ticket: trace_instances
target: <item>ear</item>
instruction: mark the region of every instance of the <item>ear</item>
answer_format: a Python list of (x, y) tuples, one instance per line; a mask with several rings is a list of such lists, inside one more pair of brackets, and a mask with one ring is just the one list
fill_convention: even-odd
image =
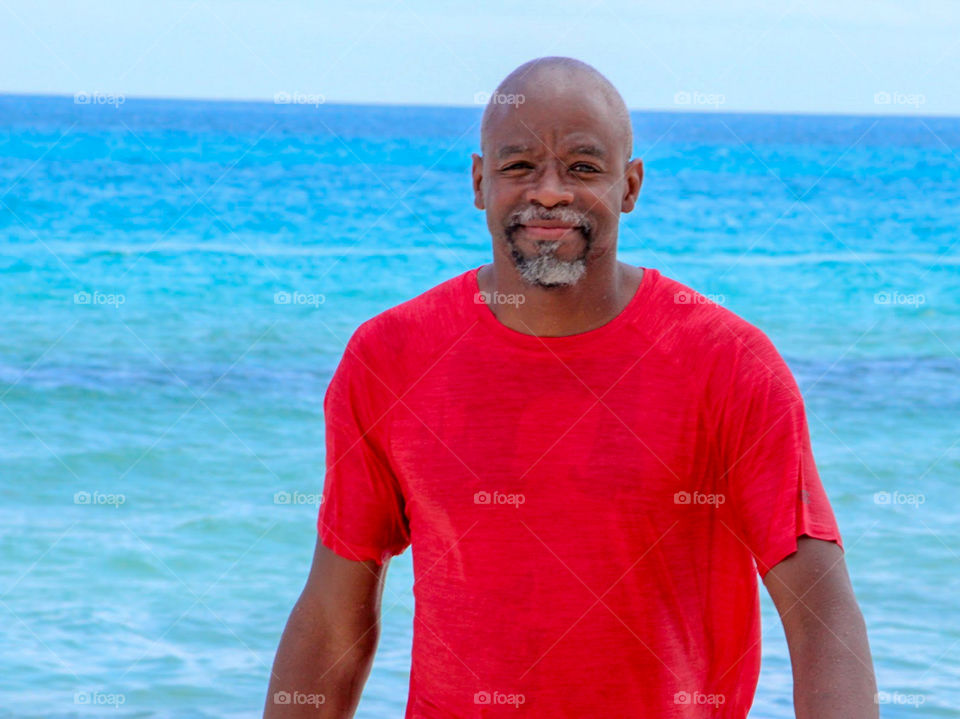
[(482, 178), (483, 158), (475, 153), (472, 153), (472, 179), (474, 195), (474, 203), (476, 208), (480, 210), (485, 210), (484, 206), (482, 186)]
[(625, 189), (621, 204), (621, 213), (630, 213), (634, 208), (639, 194), (643, 179), (643, 163), (641, 159), (637, 158), (629, 162), (624, 176), (625, 182)]

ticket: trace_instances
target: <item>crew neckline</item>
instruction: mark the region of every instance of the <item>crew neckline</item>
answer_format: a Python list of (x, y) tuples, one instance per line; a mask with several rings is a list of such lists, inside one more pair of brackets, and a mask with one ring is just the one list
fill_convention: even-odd
[(562, 336), (541, 336), (522, 333), (507, 326), (501, 322), (486, 303), (478, 300), (480, 293), (478, 277), (479, 271), (485, 264), (467, 271), (469, 294), (469, 301), (475, 308), (479, 321), (499, 338), (515, 346), (542, 351), (562, 351), (592, 348), (611, 337), (620, 329), (635, 319), (649, 294), (658, 274), (657, 269), (641, 266), (636, 266), (644, 272), (634, 295), (620, 313), (603, 325), (584, 332)]

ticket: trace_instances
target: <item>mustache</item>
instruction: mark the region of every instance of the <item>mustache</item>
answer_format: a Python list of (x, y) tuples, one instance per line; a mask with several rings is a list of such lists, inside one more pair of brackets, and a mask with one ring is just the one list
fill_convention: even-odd
[(546, 210), (531, 206), (509, 216), (508, 226), (514, 227), (520, 225), (529, 224), (537, 220), (550, 221), (557, 221), (589, 231), (591, 227), (590, 221), (584, 214), (569, 208), (557, 208), (550, 210)]

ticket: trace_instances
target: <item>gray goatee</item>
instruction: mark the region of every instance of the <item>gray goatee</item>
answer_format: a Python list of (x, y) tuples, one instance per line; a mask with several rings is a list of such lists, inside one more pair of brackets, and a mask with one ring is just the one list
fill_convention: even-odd
[[(574, 285), (582, 278), (586, 271), (586, 258), (592, 244), (592, 237), (588, 220), (579, 213), (565, 208), (560, 208), (549, 211), (539, 211), (534, 207), (528, 207), (523, 211), (512, 216), (510, 225), (507, 229), (506, 236), (514, 264), (523, 280), (531, 285), (543, 287), (561, 287)], [(536, 220), (556, 220), (576, 226), (585, 239), (584, 248), (576, 258), (567, 261), (557, 256), (557, 251), (561, 245), (561, 241), (541, 241), (537, 243), (537, 255), (529, 258), (520, 251), (515, 238), (515, 233), (520, 229), (517, 225), (530, 223)]]

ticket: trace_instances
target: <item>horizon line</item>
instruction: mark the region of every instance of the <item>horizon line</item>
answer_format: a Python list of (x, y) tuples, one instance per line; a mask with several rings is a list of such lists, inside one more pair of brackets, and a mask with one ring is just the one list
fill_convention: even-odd
[[(325, 97), (320, 104), (295, 102), (286, 103), (266, 98), (235, 98), (190, 96), (128, 95), (120, 92), (92, 91), (80, 91), (72, 93), (18, 92), (0, 90), (0, 99), (10, 97), (48, 99), (73, 99), (79, 94), (112, 96), (135, 101), (176, 102), (239, 103), (262, 105), (318, 107), (322, 105), (337, 107), (399, 107), (449, 109), (474, 109), (481, 112), (486, 105), (477, 103), (461, 104), (448, 104), (424, 102), (327, 101)], [(734, 115), (806, 116), (815, 117), (951, 119), (960, 119), (960, 114), (879, 113), (863, 112), (841, 112), (798, 110), (781, 111), (773, 110), (738, 110), (698, 109), (694, 105), (671, 108), (662, 107), (638, 108), (628, 108), (629, 113), (646, 114)], [(314, 94), (297, 91), (293, 93), (309, 96)]]

